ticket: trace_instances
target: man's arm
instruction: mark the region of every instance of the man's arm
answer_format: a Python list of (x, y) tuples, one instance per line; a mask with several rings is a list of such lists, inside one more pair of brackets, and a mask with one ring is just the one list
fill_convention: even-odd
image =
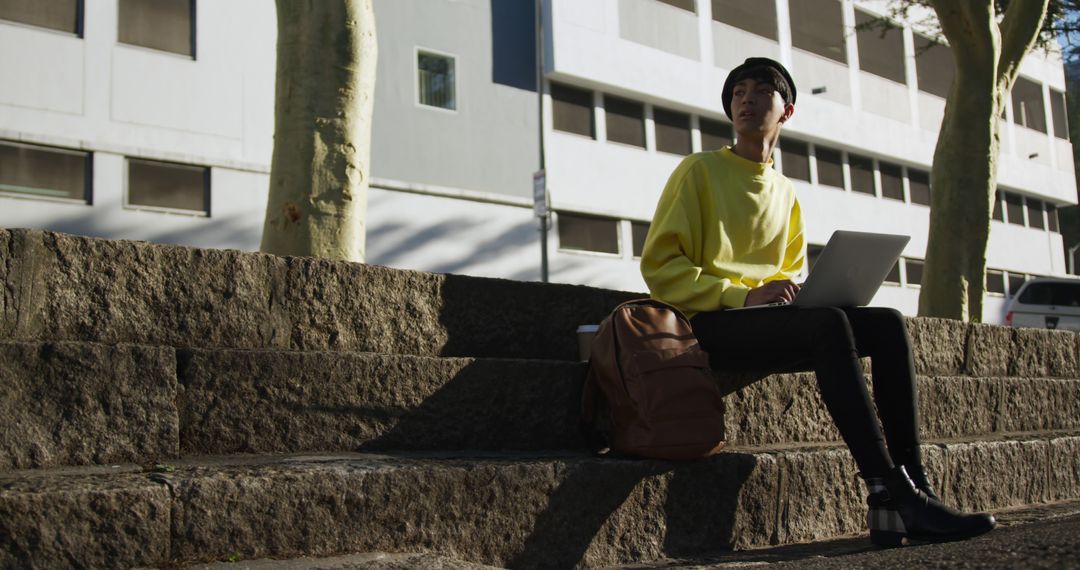
[(806, 248), (801, 208), (796, 197), (793, 202), (789, 215), (788, 226), (788, 240), (783, 261), (779, 272), (767, 279), (765, 284), (752, 290), (745, 301), (747, 306), (781, 302), (790, 303), (801, 288), (793, 280), (801, 274), (806, 261)]
[(670, 178), (662, 194), (642, 252), (641, 267), (642, 274), (653, 296), (687, 311), (695, 312), (710, 311), (726, 307), (743, 306), (749, 289), (730, 280), (705, 273), (701, 264), (702, 218), (699, 192), (706, 190), (703, 171), (696, 167), (693, 157), (683, 161)]

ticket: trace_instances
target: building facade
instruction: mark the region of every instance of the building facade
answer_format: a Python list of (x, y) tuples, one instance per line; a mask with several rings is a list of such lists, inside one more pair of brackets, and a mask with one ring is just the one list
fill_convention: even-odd
[[(541, 238), (534, 212), (534, 173), (543, 166), (553, 224), (546, 236), (551, 281), (644, 291), (636, 259), (666, 177), (686, 154), (730, 144), (732, 133), (719, 99), (726, 72), (752, 54), (773, 57), (789, 66), (800, 92), (795, 116), (785, 127), (775, 166), (794, 181), (805, 213), (812, 256), (836, 229), (906, 233), (913, 239), (875, 302), (915, 314), (927, 236), (932, 155), (952, 75), (951, 53), (903, 21), (886, 30), (858, 26), (887, 13), (887, 2), (839, 0), (542, 0), (539, 20), (530, 0), (375, 0), (379, 45), (368, 218), (368, 261), (396, 267), (530, 280), (540, 278)], [(209, 247), (258, 249), (272, 148), (276, 20), (272, 3), (262, 0), (220, 2), (121, 0), (11, 0), (0, 6), (0, 225)], [(1056, 210), (1077, 201), (1064, 101), (1065, 80), (1059, 54), (1037, 52), (1026, 58), (1003, 121), (998, 198), (988, 254), (986, 321), (997, 322), (1007, 297), (1026, 278), (1067, 272)], [(536, 58), (538, 27), (543, 48), (542, 72)]]

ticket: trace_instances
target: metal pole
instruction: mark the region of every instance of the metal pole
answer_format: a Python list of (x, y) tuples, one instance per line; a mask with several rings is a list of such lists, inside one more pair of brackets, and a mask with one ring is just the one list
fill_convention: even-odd
[[(543, 199), (546, 206), (548, 202), (546, 184), (546, 173), (544, 123), (543, 87), (544, 69), (544, 49), (543, 0), (535, 0), (536, 65), (536, 82), (535, 86), (537, 93), (538, 113), (539, 151), (539, 171), (545, 172), (544, 181)], [(540, 223), (541, 255), (541, 281), (545, 283), (549, 282), (548, 249), (548, 235), (550, 215), (549, 209), (545, 207), (543, 215), (539, 217)]]

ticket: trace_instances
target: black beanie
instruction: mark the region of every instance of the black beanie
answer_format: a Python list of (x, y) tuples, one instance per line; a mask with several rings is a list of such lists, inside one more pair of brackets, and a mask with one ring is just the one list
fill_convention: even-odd
[[(785, 99), (788, 104), (795, 104), (797, 93), (795, 84), (789, 73), (783, 65), (772, 59), (761, 57), (751, 57), (735, 68), (728, 74), (722, 92), (722, 102), (725, 113), (731, 119), (731, 101), (734, 84), (746, 77), (746, 73), (754, 68), (763, 67), (775, 70), (786, 84), (787, 90), (790, 95), (790, 100)], [(775, 86), (782, 92), (781, 86)]]

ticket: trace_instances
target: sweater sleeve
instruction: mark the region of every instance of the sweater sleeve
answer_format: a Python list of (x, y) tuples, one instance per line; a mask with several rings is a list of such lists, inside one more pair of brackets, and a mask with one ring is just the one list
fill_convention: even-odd
[(793, 203), (789, 216), (788, 229), (788, 240), (785, 251), (783, 263), (778, 273), (764, 281), (787, 280), (794, 280), (803, 270), (806, 259), (806, 246), (803, 220), (799, 203), (796, 197)]
[(695, 172), (694, 164), (688, 160), (675, 170), (663, 191), (643, 249), (640, 268), (653, 297), (676, 306), (689, 315), (699, 312), (717, 310), (724, 307), (742, 307), (749, 289), (728, 279), (708, 274), (703, 270), (702, 253), (703, 233), (700, 194), (707, 190)]

